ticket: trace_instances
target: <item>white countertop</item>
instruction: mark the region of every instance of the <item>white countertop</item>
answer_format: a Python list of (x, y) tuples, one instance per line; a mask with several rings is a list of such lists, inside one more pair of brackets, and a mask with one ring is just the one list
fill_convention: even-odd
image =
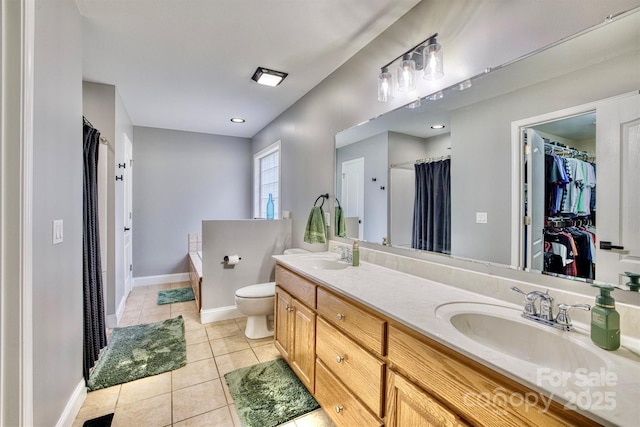
[[(362, 261), (359, 267), (350, 266), (341, 270), (320, 269), (312, 268), (309, 259), (330, 258), (336, 259), (337, 253), (324, 252), (303, 254), (274, 256), (277, 262), (335, 291), (361, 303), (447, 346), (492, 369), (605, 425), (640, 426), (640, 358), (637, 343), (624, 337), (620, 349), (612, 352), (601, 349), (590, 341), (587, 325), (576, 325), (576, 331), (566, 332), (523, 319), (519, 315), (523, 308), (507, 302)], [(512, 320), (524, 322), (560, 338), (559, 343), (569, 339), (576, 347), (553, 348), (545, 339), (539, 346), (548, 346), (547, 352), (559, 352), (558, 359), (562, 364), (563, 370), (555, 370), (479, 343), (455, 329), (447, 318), (461, 311), (476, 312), (491, 310), (494, 315), (493, 304), (497, 318), (503, 315)], [(601, 362), (599, 369), (584, 368), (584, 352)]]

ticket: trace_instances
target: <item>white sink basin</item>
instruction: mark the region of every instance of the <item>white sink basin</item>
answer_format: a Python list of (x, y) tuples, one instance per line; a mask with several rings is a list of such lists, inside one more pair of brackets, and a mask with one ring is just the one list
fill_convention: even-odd
[(598, 353), (599, 349), (594, 348), (585, 338), (585, 334), (576, 331), (566, 332), (520, 317), (521, 310), (498, 305), (471, 303), (453, 303), (439, 306), (436, 310), (436, 316), (448, 322), (453, 328), (453, 333), (459, 333), (476, 343), (517, 359), (555, 370), (573, 373), (578, 368), (585, 368), (593, 372), (609, 365)]
[(350, 265), (335, 259), (319, 258), (311, 258), (309, 259), (300, 260), (301, 264), (308, 268), (320, 270), (339, 270), (346, 269)]

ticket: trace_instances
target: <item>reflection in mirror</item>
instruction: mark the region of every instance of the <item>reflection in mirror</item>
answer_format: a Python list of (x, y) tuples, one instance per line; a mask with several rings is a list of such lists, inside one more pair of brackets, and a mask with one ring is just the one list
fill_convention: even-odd
[[(640, 210), (640, 191), (621, 184), (617, 174), (605, 173), (616, 169), (607, 163), (612, 156), (619, 162), (631, 162), (637, 132), (632, 114), (622, 122), (611, 124), (619, 110), (632, 111), (635, 100), (628, 101), (630, 108), (612, 104), (610, 99), (639, 90), (640, 36), (640, 13), (636, 9), (563, 41), (446, 89), (441, 97), (423, 97), (420, 106), (412, 105), (395, 110), (336, 134), (336, 192), (354, 224), (347, 224), (346, 236), (402, 248), (412, 248), (415, 178), (412, 174), (416, 161), (450, 156), (451, 180), (450, 255), (458, 258), (537, 271), (545, 271), (545, 224), (562, 226), (552, 212), (545, 213), (544, 143), (557, 142), (556, 147), (548, 146), (547, 151), (560, 151), (562, 145), (586, 153), (572, 158), (596, 164), (597, 187), (586, 181), (596, 198), (594, 210), (589, 202), (590, 215), (575, 216), (573, 225), (592, 230), (597, 225), (596, 241), (580, 269), (567, 268), (570, 258), (562, 261), (562, 274), (605, 281), (623, 288), (628, 281), (624, 271), (632, 271), (633, 260), (640, 261), (640, 236), (625, 244), (620, 243), (630, 230), (640, 230), (633, 218), (624, 216), (632, 209)], [(538, 152), (543, 160), (536, 176), (525, 163), (521, 135), (527, 129), (537, 132), (542, 142)], [(568, 135), (566, 128), (573, 123), (569, 119), (587, 122), (577, 127), (592, 134), (588, 136)], [(525, 210), (525, 200), (533, 195), (543, 201), (534, 205), (540, 214)], [(627, 254), (599, 249), (603, 240), (624, 248)], [(525, 169), (531, 182), (539, 182), (534, 191), (523, 192)], [(634, 167), (618, 164), (633, 182), (640, 182), (633, 174)], [(591, 197), (586, 191), (581, 197), (583, 207)], [(523, 226), (531, 214), (536, 225)], [(627, 210), (617, 215), (622, 199)], [(431, 129), (434, 124), (445, 124), (445, 129)], [(591, 117), (584, 114), (597, 114), (595, 128)], [(561, 271), (556, 257), (553, 271)], [(614, 135), (616, 128), (625, 134)]]

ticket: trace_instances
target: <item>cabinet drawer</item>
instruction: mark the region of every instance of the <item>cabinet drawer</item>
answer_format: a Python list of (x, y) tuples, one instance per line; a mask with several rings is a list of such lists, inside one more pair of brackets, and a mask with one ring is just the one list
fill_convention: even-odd
[(385, 370), (385, 364), (363, 349), (357, 344), (321, 318), (317, 318), (316, 327), (316, 353), (318, 358), (363, 402), (376, 414), (382, 418), (384, 405), (383, 401)]
[(316, 309), (316, 284), (305, 278), (285, 268), (280, 265), (276, 265), (275, 276), (277, 285), (284, 289), (294, 297), (312, 309)]
[[(439, 400), (446, 403), (465, 419), (475, 425), (528, 426), (562, 426), (573, 425), (578, 426), (599, 425), (573, 411), (568, 411), (556, 402), (552, 402), (547, 411), (544, 405), (549, 399), (493, 371), (486, 367), (426, 338), (419, 338), (391, 325), (388, 332), (388, 358), (391, 368), (404, 371), (411, 380)], [(510, 404), (511, 400), (522, 404)]]
[(318, 314), (322, 316), (336, 327), (344, 331), (359, 342), (363, 346), (376, 354), (385, 355), (384, 347), (385, 343), (384, 338), (386, 326), (385, 321), (359, 308), (353, 304), (324, 290), (325, 289), (319, 288), (317, 297), (318, 304), (317, 308)]
[(320, 360), (316, 360), (316, 379), (315, 398), (338, 427), (358, 427), (373, 426), (382, 427), (382, 422), (367, 410), (354, 396), (349, 390), (345, 388), (337, 377), (332, 374)]

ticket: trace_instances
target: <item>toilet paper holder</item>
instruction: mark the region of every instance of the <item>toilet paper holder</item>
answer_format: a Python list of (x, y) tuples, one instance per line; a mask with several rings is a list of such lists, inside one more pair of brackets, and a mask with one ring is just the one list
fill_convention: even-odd
[[(227, 255), (225, 255), (223, 259), (224, 262), (228, 262), (229, 260), (229, 256)], [(240, 260), (243, 258), (239, 257), (237, 258)]]

